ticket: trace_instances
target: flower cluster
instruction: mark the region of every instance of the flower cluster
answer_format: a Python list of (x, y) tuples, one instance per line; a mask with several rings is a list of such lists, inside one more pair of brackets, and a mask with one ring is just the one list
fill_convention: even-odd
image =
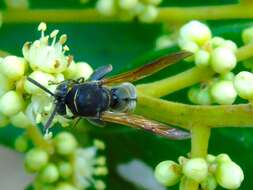
[(243, 170), (235, 163), (231, 160), (227, 154), (220, 154), (217, 156), (209, 155), (205, 158), (194, 158), (188, 159), (184, 157), (179, 157), (179, 164), (173, 161), (168, 160), (160, 163), (156, 166), (155, 172), (155, 176), (158, 181), (162, 184), (169, 187), (174, 185), (180, 182), (180, 189), (183, 190), (185, 186), (186, 178), (194, 181), (200, 183), (202, 189), (210, 190), (214, 190), (219, 185), (226, 189), (235, 189), (239, 188), (244, 178)]
[(96, 5), (97, 10), (103, 15), (106, 16), (115, 16), (120, 17), (120, 18), (129, 20), (134, 18), (137, 17), (140, 21), (145, 22), (150, 22), (154, 21), (158, 14), (158, 10), (156, 6), (160, 4), (162, 0), (98, 0), (98, 1)]
[(94, 145), (86, 148), (82, 148), (78, 146), (78, 143), (75, 138), (71, 133), (66, 132), (62, 132), (57, 134), (55, 138), (49, 140), (53, 150), (51, 153), (40, 148), (34, 148), (30, 150), (26, 153), (25, 162), (25, 166), (28, 171), (32, 173), (36, 173), (35, 179), (33, 183), (35, 190), (39, 190), (52, 189), (60, 190), (64, 189), (73, 190), (87, 189), (88, 188), (93, 187), (98, 190), (103, 190), (107, 187), (101, 177), (107, 175), (106, 159), (102, 156), (97, 156), (98, 150), (103, 150), (105, 147), (104, 142), (97, 140), (94, 141)]
[[(47, 27), (45, 23), (41, 23), (38, 28), (41, 33), (41, 37), (33, 42), (26, 42), (22, 48), (24, 58), (11, 55), (0, 59), (0, 126), (4, 126), (9, 122), (15, 126), (20, 127), (27, 127), (27, 126), (45, 122), (49, 116), (53, 106), (52, 98), (42, 90), (27, 80), (26, 77), (28, 76), (34, 79), (53, 92), (56, 88), (57, 84), (66, 79), (76, 79), (81, 77), (88, 78), (93, 71), (91, 67), (87, 63), (81, 62), (75, 63), (72, 56), (64, 54), (70, 49), (65, 44), (67, 40), (67, 35), (64, 34), (60, 36), (57, 42), (57, 35), (59, 31), (57, 30), (52, 31), (50, 35), (44, 35)], [(60, 116), (56, 116), (53, 123), (59, 122), (64, 126), (68, 126), (68, 120)]]

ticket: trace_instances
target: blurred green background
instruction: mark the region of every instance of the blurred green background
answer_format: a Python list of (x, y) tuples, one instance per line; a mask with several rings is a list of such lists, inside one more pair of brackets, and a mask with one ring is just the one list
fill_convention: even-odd
[[(157, 51), (154, 49), (156, 38), (163, 33), (163, 24), (142, 24), (134, 21), (126, 23), (117, 22), (99, 23), (48, 23), (48, 31), (55, 29), (59, 29), (61, 33), (66, 33), (69, 39), (67, 43), (70, 48), (70, 54), (74, 55), (75, 61), (86, 61), (94, 68), (106, 64), (112, 64), (114, 69), (111, 75), (125, 71), (146, 63), (146, 61), (164, 54), (177, 50), (177, 47)], [(106, 154), (110, 171), (107, 181), (108, 189), (112, 190), (165, 189), (155, 183), (152, 176), (146, 177), (149, 171), (155, 167), (160, 161), (167, 160), (176, 160), (181, 155), (186, 155), (190, 149), (190, 141), (172, 141), (143, 132), (134, 130), (124, 127), (118, 127), (98, 128), (84, 122), (75, 129), (71, 131), (78, 137), (81, 142), (86, 141), (87, 135), (91, 138), (99, 138), (104, 140), (107, 145)], [(245, 179), (240, 189), (245, 190), (251, 190), (253, 186), (253, 153), (252, 149), (253, 145), (253, 129), (249, 128), (245, 129), (241, 128), (228, 128), (224, 129), (213, 129), (210, 140), (209, 153), (216, 155), (224, 152), (230, 155), (232, 159), (242, 167), (245, 173)], [(7, 51), (13, 54), (21, 56), (24, 42), (37, 39), (40, 35), (37, 31), (37, 23), (29, 23), (3, 24), (0, 30), (0, 49)], [(241, 38), (241, 33), (242, 29), (253, 25), (253, 20), (221, 20), (217, 21), (206, 21), (210, 27), (214, 35), (218, 35), (225, 38), (234, 40), (238, 46), (242, 45)], [(30, 8), (36, 9), (39, 8), (46, 9), (51, 8), (56, 9), (60, 8), (73, 9), (77, 9), (91, 7), (94, 5), (94, 1), (84, 5), (76, 0), (30, 0)], [(177, 6), (207, 5), (236, 3), (238, 1), (232, 0), (164, 0), (162, 6)], [(14, 140), (23, 130), (10, 126), (0, 129), (0, 142), (12, 148)], [(190, 63), (181, 63), (164, 70), (153, 76), (139, 82), (144, 82), (153, 81), (168, 76), (172, 75), (192, 66)], [(164, 98), (171, 100), (189, 103), (186, 98), (186, 89)], [(0, 5), (1, 9), (6, 10), (5, 3), (1, 0)], [(132, 167), (131, 162), (137, 171), (131, 171)], [(58, 128), (52, 130), (56, 132), (63, 129)], [(172, 189), (178, 189), (178, 187), (173, 187)], [(131, 173), (130, 177), (126, 175)]]

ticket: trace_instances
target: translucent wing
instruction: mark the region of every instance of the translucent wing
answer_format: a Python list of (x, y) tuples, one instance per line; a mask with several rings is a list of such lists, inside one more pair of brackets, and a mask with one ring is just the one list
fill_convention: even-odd
[(138, 129), (142, 129), (153, 133), (162, 136), (175, 140), (182, 140), (190, 138), (190, 133), (178, 129), (172, 128), (168, 126), (158, 122), (151, 120), (149, 120), (141, 116), (127, 113), (120, 113), (114, 112), (106, 111), (101, 114), (100, 119), (103, 121), (121, 124), (124, 125), (134, 128)]
[(102, 84), (111, 84), (125, 82), (130, 82), (142, 79), (143, 78), (151, 75), (161, 70), (169, 65), (170, 65), (179, 61), (191, 55), (192, 55), (192, 53), (184, 51), (180, 51), (182, 52), (179, 52), (167, 55), (155, 60), (148, 64), (134, 70), (127, 72), (108, 78), (103, 79), (101, 80)]
[(96, 69), (90, 77), (90, 80), (102, 80), (100, 79), (104, 78), (105, 75), (112, 71), (112, 65), (104, 65), (106, 66), (102, 66)]

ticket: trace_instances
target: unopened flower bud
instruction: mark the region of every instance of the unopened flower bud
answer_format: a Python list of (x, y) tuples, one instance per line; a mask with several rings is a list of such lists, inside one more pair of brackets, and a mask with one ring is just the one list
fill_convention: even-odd
[(38, 171), (46, 165), (49, 159), (49, 158), (48, 154), (44, 150), (36, 148), (32, 149), (26, 154), (25, 160), (25, 164), (28, 170), (29, 171), (34, 172)]
[(45, 183), (53, 183), (57, 181), (59, 177), (59, 173), (57, 168), (55, 164), (51, 163), (50, 163), (46, 165), (40, 173), (40, 177), (41, 181), (43, 181)]
[(77, 147), (77, 142), (75, 138), (71, 133), (65, 132), (60, 132), (54, 139), (55, 146), (56, 148), (56, 152), (61, 155), (68, 155), (72, 153)]
[(155, 170), (155, 176), (158, 181), (162, 184), (166, 186), (172, 186), (178, 183), (181, 177), (182, 173), (180, 165), (175, 162), (168, 160), (169, 161), (164, 161), (159, 163), (156, 167)]
[(211, 32), (209, 28), (204, 24), (198, 21), (191, 21), (187, 23), (180, 29), (180, 38), (181, 38), (186, 41), (191, 41), (196, 43), (201, 46), (205, 43), (210, 39), (211, 39)]
[(219, 37), (213, 37), (210, 42), (211, 42), (212, 48), (214, 49), (221, 46), (225, 41), (223, 38)]
[(253, 99), (253, 74), (249, 72), (245, 71), (243, 71), (241, 72), (235, 76), (234, 81), (234, 85), (235, 89), (240, 97), (244, 98), (245, 99), (249, 99), (247, 100)]
[(210, 57), (210, 53), (204, 50), (200, 50), (196, 52), (195, 57), (195, 64), (200, 67), (205, 67), (209, 65)]
[[(48, 88), (49, 82), (49, 81), (53, 81), (56, 79), (53, 76), (47, 73), (45, 73), (41, 71), (34, 71), (28, 76), (38, 82), (45, 87)], [(38, 87), (34, 84), (31, 82), (27, 80), (25, 80), (24, 87), (25, 91), (30, 94), (38, 94), (45, 93), (42, 89)]]
[(25, 60), (16, 56), (8, 56), (3, 59), (1, 65), (0, 63), (0, 67), (1, 71), (0, 72), (4, 75), (9, 79), (14, 81), (19, 79), (24, 75), (25, 69)]
[(15, 91), (10, 91), (1, 96), (0, 101), (0, 112), (5, 115), (7, 116), (11, 116), (16, 114), (21, 111), (24, 107), (24, 101), (21, 95)]
[(65, 179), (71, 176), (71, 175), (73, 171), (73, 169), (70, 163), (66, 162), (60, 162), (58, 166), (59, 173), (61, 177)]
[(219, 154), (216, 158), (216, 162), (219, 163), (231, 161), (231, 159), (227, 154), (221, 153), (223, 154)]
[(229, 189), (235, 189), (239, 188), (244, 178), (244, 175), (242, 169), (235, 163), (231, 161), (226, 161), (228, 162), (223, 162), (219, 164), (218, 163), (217, 169), (215, 174), (218, 184), (224, 188)]
[(100, 14), (101, 13), (102, 15), (109, 16), (113, 16), (115, 14), (116, 10), (116, 8), (114, 0), (98, 0), (96, 4), (96, 8)]
[(149, 23), (153, 22), (156, 18), (158, 14), (158, 10), (157, 7), (156, 7), (152, 5), (148, 5), (144, 8), (143, 12), (140, 12), (142, 13), (138, 15), (140, 21), (147, 23)]
[(225, 40), (221, 45), (221, 47), (229, 49), (233, 52), (235, 53), (237, 50), (238, 49), (236, 43), (230, 40)]
[(28, 139), (23, 135), (20, 136), (15, 139), (15, 141), (14, 146), (17, 151), (21, 152), (25, 152), (27, 150), (28, 146)]
[(251, 28), (248, 28), (244, 30), (243, 29), (242, 35), (242, 39), (245, 44), (249, 44), (249, 43), (253, 42), (253, 27), (249, 27)]
[(202, 158), (193, 158), (186, 162), (184, 166), (183, 167), (183, 172), (186, 177), (191, 179), (197, 182), (201, 182), (202, 181), (207, 177), (208, 173), (208, 166), (206, 161)]
[(226, 73), (230, 71), (235, 67), (237, 62), (235, 54), (229, 49), (227, 48), (221, 47), (217, 47), (219, 48), (214, 49), (212, 53), (211, 54), (211, 65), (214, 71), (218, 73), (222, 74)]
[(233, 83), (232, 81), (218, 81), (212, 86), (211, 90), (211, 94), (215, 101), (220, 104), (223, 105), (229, 105), (233, 104), (237, 96), (237, 94), (234, 88)]

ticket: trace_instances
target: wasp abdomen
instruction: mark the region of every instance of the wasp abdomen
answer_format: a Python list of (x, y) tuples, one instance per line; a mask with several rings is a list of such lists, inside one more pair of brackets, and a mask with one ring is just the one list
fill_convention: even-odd
[(124, 83), (120, 85), (111, 89), (111, 94), (112, 98), (111, 105), (111, 109), (114, 111), (123, 112), (127, 112), (132, 111), (135, 109), (136, 105), (137, 95), (136, 90), (134, 85), (130, 83)]

